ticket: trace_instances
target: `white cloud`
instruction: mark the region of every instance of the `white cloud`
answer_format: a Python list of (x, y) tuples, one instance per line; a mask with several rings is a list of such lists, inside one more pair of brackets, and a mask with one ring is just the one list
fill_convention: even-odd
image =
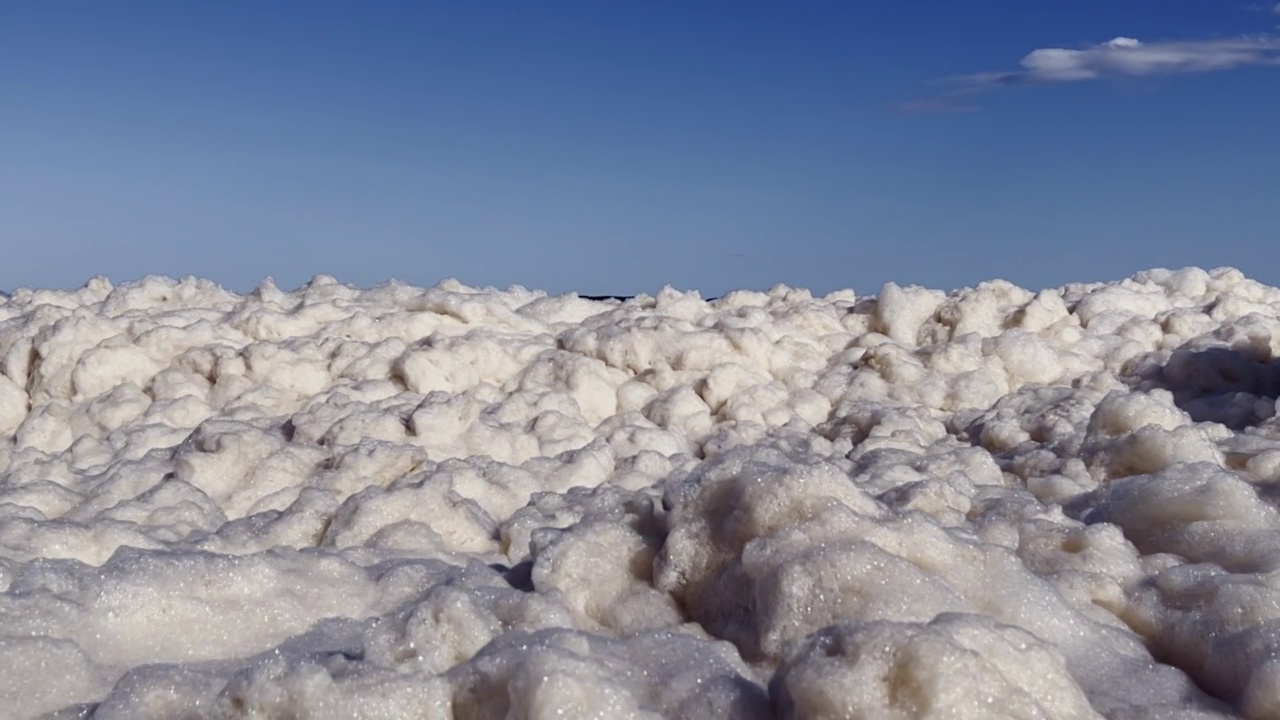
[(1280, 37), (1265, 36), (1203, 41), (1172, 41), (1144, 43), (1132, 38), (1118, 37), (1107, 42), (1081, 49), (1047, 48), (1034, 50), (1021, 60), (1022, 70), (1000, 73), (983, 73), (956, 78), (960, 85), (974, 90), (994, 86), (1080, 81), (1119, 76), (1144, 76), (1217, 71), (1246, 66), (1280, 65)]
[[(971, 96), (1001, 87), (1086, 81), (1114, 77), (1138, 77), (1212, 72), (1250, 66), (1280, 66), (1280, 35), (1260, 35), (1212, 40), (1166, 41), (1146, 43), (1130, 37), (1117, 37), (1102, 43), (1081, 48), (1041, 48), (1028, 53), (1021, 61), (1021, 70), (979, 73), (947, 78), (937, 81), (949, 88), (934, 96), (924, 96), (891, 105), (893, 109), (906, 112), (954, 112), (976, 110)], [(1268, 11), (1268, 6), (1254, 5), (1248, 9)], [(1270, 9), (1280, 15), (1280, 2)]]
[(1279, 2), (1271, 8), (1271, 12), (1274, 14), (1280, 15), (1280, 2)]

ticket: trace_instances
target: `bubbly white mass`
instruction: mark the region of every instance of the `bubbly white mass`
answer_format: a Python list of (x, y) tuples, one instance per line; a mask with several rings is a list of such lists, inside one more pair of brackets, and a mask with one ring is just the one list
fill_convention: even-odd
[(812, 717), (915, 718), (1187, 718), (1280, 716), (1280, 372), (1280, 293), (1233, 270), (1181, 269), (1033, 293), (1001, 281), (948, 293), (889, 284), (878, 295), (737, 292), (713, 301), (668, 289), (622, 302), (460, 286), (351, 288), (323, 276), (292, 293), (268, 284), (241, 296), (205, 280), (152, 278), (116, 287), (101, 278), (74, 292), (20, 289), (0, 302), (0, 714), (18, 717), (610, 718)]

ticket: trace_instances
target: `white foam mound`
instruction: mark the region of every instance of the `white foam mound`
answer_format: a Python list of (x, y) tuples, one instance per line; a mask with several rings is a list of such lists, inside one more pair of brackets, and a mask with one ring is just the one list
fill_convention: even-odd
[(1033, 293), (1000, 281), (950, 293), (889, 284), (878, 295), (738, 292), (711, 302), (671, 290), (623, 302), (459, 286), (351, 288), (323, 276), (292, 293), (268, 284), (243, 297), (203, 280), (150, 279), (118, 287), (98, 279), (76, 292), (18, 290), (0, 301), (0, 717), (623, 718), (1138, 718), (1280, 716), (1280, 362), (1280, 292), (1229, 270), (1189, 269)]

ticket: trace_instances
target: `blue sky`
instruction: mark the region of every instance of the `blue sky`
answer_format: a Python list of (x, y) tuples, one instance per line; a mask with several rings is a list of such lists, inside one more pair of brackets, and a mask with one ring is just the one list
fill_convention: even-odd
[(1280, 285), (1280, 7), (1225, 0), (1000, 0), (967, 4), (938, 0), (803, 2), (522, 2), (31, 1), (0, 2), (0, 286), (75, 287), (98, 273), (120, 282), (149, 274), (205, 276), (241, 290), (269, 276), (289, 288), (320, 272), (363, 286), (395, 278), (428, 285), (450, 276), (471, 284), (619, 294), (657, 291), (664, 283), (713, 294), (785, 283), (824, 292), (843, 287), (872, 292), (888, 280), (954, 289), (999, 276), (1029, 287), (1124, 277), (1142, 268), (1235, 265), (1262, 281)]

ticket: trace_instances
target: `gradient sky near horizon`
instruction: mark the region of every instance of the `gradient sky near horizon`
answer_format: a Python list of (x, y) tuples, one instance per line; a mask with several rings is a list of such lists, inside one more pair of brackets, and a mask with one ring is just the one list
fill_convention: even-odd
[(999, 276), (1031, 288), (1117, 279), (1144, 268), (1232, 265), (1269, 284), (1280, 284), (1280, 5), (1216, 0), (994, 0), (976, 5), (935, 0), (867, 2), (601, 2), (597, 0), (434, 2), (10, 0), (0, 10), (0, 287), (74, 287), (101, 273), (118, 282), (152, 274), (204, 276), (243, 291), (269, 276), (290, 288), (321, 272), (366, 287), (393, 277), (422, 285), (453, 276), (469, 284), (608, 294), (652, 293), (666, 284), (710, 294), (784, 283), (824, 293), (844, 286), (871, 293), (887, 281), (952, 289)]

